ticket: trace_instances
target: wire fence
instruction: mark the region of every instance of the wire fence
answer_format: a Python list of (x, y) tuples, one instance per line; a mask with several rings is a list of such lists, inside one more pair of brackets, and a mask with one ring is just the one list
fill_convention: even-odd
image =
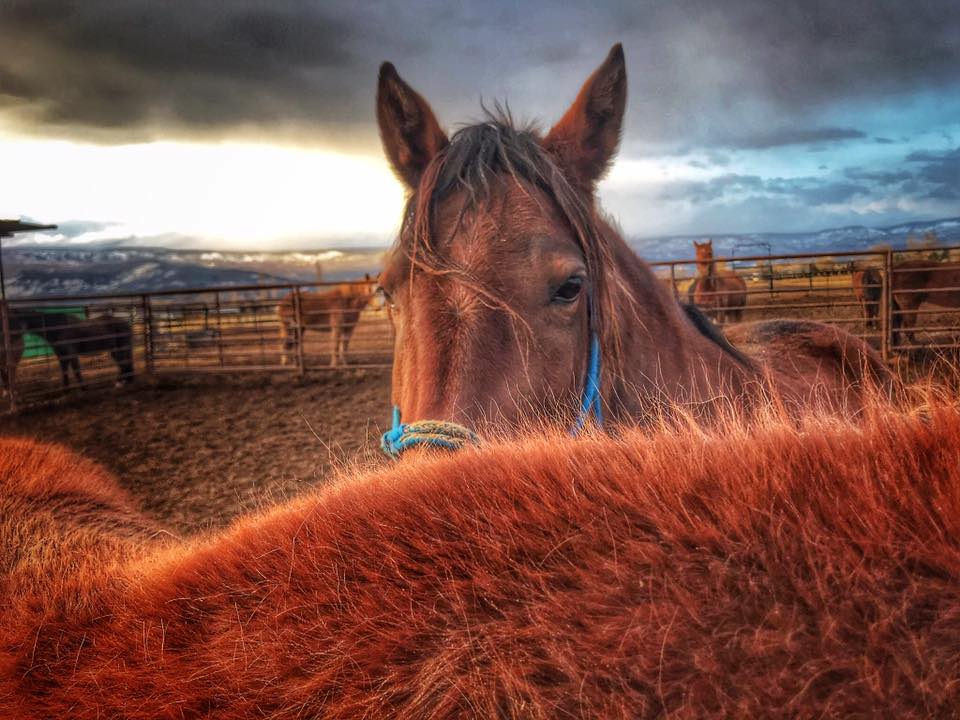
[[(347, 283), (285, 284), (92, 296), (65, 296), (10, 300), (0, 307), (2, 346), (0, 372), (8, 410), (43, 403), (73, 390), (129, 382), (133, 377), (180, 373), (229, 373), (249, 371), (304, 373), (339, 367), (387, 367), (392, 363), (393, 331), (371, 281)], [(802, 318), (835, 324), (867, 340), (888, 360), (895, 354), (923, 351), (952, 352), (960, 348), (960, 247), (950, 247), (715, 258), (711, 264), (693, 259), (651, 263), (653, 270), (680, 301), (695, 303), (720, 324), (779, 318)]]

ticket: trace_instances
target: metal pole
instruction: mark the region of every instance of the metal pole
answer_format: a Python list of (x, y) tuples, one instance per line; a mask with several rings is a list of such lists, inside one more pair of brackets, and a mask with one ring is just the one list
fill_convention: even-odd
[(152, 376), (154, 372), (153, 343), (153, 331), (152, 308), (149, 297), (146, 293), (141, 296), (141, 304), (143, 319), (144, 335), (143, 339), (144, 349), (144, 359), (145, 371), (148, 376)]
[(302, 306), (300, 289), (298, 285), (294, 289), (294, 305), (297, 348), (297, 362), (300, 376), (305, 375), (305, 368), (303, 342), (304, 330), (302, 312)]
[(891, 249), (886, 249), (884, 253), (883, 261), (884, 269), (882, 275), (881, 294), (882, 302), (881, 325), (882, 330), (881, 345), (881, 352), (884, 362), (890, 362), (894, 341), (893, 334), (893, 307), (892, 290), (893, 254)]
[(215, 294), (215, 300), (216, 322), (217, 338), (218, 356), (220, 368), (224, 366), (223, 342), (221, 318), (221, 302), (220, 293), (218, 290)]
[(0, 302), (0, 315), (2, 315), (2, 325), (4, 352), (4, 360), (7, 382), (10, 411), (15, 413), (17, 408), (16, 402), (15, 381), (15, 362), (13, 356), (13, 352), (12, 341), (8, 311), (8, 306), (5, 296)]
[(2, 236), (0, 236), (0, 315), (2, 315), (2, 326), (4, 350), (4, 360), (7, 377), (10, 411), (15, 412), (17, 408), (14, 384), (15, 364), (13, 352), (8, 303), (6, 298), (2, 246)]
[(774, 294), (774, 278), (772, 261), (771, 250), (768, 244), (768, 261), (769, 283), (769, 297), (773, 298)]

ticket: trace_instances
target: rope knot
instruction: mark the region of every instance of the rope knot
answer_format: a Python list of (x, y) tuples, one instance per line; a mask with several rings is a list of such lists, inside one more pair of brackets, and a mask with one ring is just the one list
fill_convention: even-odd
[(389, 456), (396, 458), (405, 450), (417, 445), (422, 445), (456, 451), (469, 444), (480, 445), (480, 440), (476, 433), (465, 427), (452, 422), (429, 420), (424, 420), (406, 424), (400, 422), (399, 408), (394, 407), (392, 428), (383, 434), (381, 440), (381, 449)]

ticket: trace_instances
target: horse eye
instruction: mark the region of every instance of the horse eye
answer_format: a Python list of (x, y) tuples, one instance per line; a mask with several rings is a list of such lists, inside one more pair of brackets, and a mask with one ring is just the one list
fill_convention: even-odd
[(553, 298), (553, 302), (568, 304), (573, 302), (579, 295), (581, 291), (583, 283), (583, 278), (578, 276), (570, 276), (555, 292)]
[(396, 310), (398, 309), (395, 301), (392, 295), (382, 286), (378, 287), (378, 292), (382, 295), (383, 305), (387, 306), (392, 310)]

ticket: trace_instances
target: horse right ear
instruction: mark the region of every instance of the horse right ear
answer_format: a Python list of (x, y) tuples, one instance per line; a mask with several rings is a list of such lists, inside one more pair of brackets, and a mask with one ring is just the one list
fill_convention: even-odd
[(428, 103), (400, 77), (391, 63), (386, 62), (381, 65), (379, 76), (377, 98), (377, 118), (384, 150), (397, 175), (411, 189), (415, 189), (426, 167), (436, 154), (449, 143)]
[(545, 138), (544, 147), (554, 154), (565, 169), (579, 185), (588, 191), (593, 191), (596, 182), (606, 171), (613, 159), (619, 143), (626, 102), (626, 69), (622, 46), (618, 43), (610, 51), (604, 62), (586, 81), (573, 104)]

